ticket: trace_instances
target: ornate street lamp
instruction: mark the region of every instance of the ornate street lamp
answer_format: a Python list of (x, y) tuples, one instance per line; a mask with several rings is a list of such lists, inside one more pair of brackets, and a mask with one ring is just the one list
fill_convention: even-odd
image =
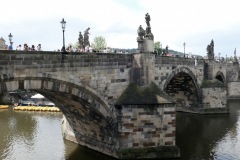
[(185, 56), (185, 49), (186, 43), (185, 42), (183, 43), (184, 49), (184, 58)]
[(61, 50), (62, 52), (66, 52), (65, 47), (65, 40), (64, 33), (66, 25), (66, 21), (64, 21), (64, 17), (60, 23), (62, 24), (63, 36), (63, 46)]
[(12, 43), (13, 45), (12, 38), (13, 37), (11, 33), (8, 35), (10, 44), (9, 49), (9, 50), (13, 50)]

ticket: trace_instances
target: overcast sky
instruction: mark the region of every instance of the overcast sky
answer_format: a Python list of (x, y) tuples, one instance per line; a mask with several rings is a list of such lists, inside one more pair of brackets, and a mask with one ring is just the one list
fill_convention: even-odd
[(160, 41), (165, 49), (166, 45), (171, 49), (183, 52), (183, 43), (186, 42), (186, 52), (205, 56), (207, 46), (213, 38), (215, 45), (215, 54), (221, 53), (221, 56), (232, 56), (236, 47), (238, 57), (240, 54), (240, 0), (144, 0), (60, 0), (56, 1), (46, 0), (37, 1), (33, 0), (6, 0), (1, 2), (0, 25), (0, 37), (3, 37), (9, 44), (8, 36), (11, 31), (13, 36), (14, 50), (17, 45), (26, 43), (32, 45), (42, 44), (42, 49), (51, 51), (62, 48), (62, 30), (60, 21), (64, 18), (66, 22), (65, 41), (67, 46), (70, 43), (76, 43), (78, 40), (79, 31), (83, 32), (90, 26), (90, 43), (97, 36), (104, 36), (107, 42), (107, 46), (115, 48), (137, 48), (137, 30), (140, 24), (146, 29), (145, 14), (149, 13), (151, 17), (150, 23), (154, 37), (154, 41)]

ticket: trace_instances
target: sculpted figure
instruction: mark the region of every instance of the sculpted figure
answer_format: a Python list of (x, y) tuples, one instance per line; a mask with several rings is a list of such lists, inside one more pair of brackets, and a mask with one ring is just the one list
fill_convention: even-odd
[(207, 46), (207, 51), (208, 59), (214, 59), (214, 42), (212, 39), (211, 43)]
[(211, 48), (211, 53), (214, 54), (214, 43), (213, 38), (210, 44)]
[(209, 44), (206, 49), (207, 50), (207, 54), (211, 54), (211, 46)]
[(145, 37), (151, 40), (155, 39), (154, 38), (154, 37), (151, 31), (151, 27), (149, 26), (147, 26), (146, 30)]
[(145, 31), (142, 27), (141, 25), (140, 25), (137, 31), (138, 35), (138, 40), (142, 40), (144, 35), (145, 35)]
[(84, 32), (84, 46), (87, 47), (85, 46), (90, 46), (89, 37), (90, 32), (89, 34), (89, 32), (90, 28), (88, 27)]
[(79, 32), (79, 36), (78, 41), (81, 49), (82, 47), (83, 49), (83, 44), (84, 46), (83, 41), (83, 37), (81, 33), (82, 32)]
[(166, 55), (169, 51), (168, 50), (168, 46), (167, 44), (165, 51)]
[(150, 16), (147, 12), (147, 14), (145, 16), (146, 23), (149, 28), (150, 26), (150, 19), (151, 21)]

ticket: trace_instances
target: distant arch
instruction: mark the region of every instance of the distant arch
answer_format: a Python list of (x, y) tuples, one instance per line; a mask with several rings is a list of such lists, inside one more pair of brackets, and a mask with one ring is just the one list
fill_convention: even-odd
[[(177, 93), (179, 92), (183, 92), (184, 96), (186, 96), (191, 102), (189, 101), (188, 103), (192, 105), (194, 105), (194, 107), (199, 107), (202, 101), (202, 97), (201, 90), (197, 82), (197, 79), (193, 72), (188, 68), (186, 67), (177, 67), (177, 68), (172, 71), (172, 72), (167, 78), (163, 87), (164, 91), (171, 95), (179, 94)], [(195, 96), (194, 98), (193, 100), (193, 96)]]
[(225, 83), (225, 78), (224, 74), (220, 71), (219, 70), (216, 74), (215, 78), (221, 82), (225, 85), (226, 81)]

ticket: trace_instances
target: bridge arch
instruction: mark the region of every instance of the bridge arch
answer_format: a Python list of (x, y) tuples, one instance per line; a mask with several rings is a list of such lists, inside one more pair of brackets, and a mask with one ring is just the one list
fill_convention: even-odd
[(219, 70), (216, 74), (215, 78), (221, 82), (222, 82), (225, 86), (226, 82), (224, 74), (220, 71)]
[(80, 82), (74, 83), (74, 81), (65, 81), (65, 79), (59, 76), (58, 79), (53, 78), (55, 75), (47, 74), (43, 74), (38, 77), (13, 77), (15, 75), (5, 74), (0, 76), (0, 89), (1, 93), (5, 92), (14, 91), (20, 89), (26, 89), (35, 91), (41, 94), (50, 100), (58, 106), (66, 118), (68, 123), (71, 128), (71, 132), (73, 133), (72, 137), (68, 137), (68, 139), (74, 141), (79, 144), (109, 155), (115, 154), (115, 145), (117, 141), (117, 123), (116, 116), (114, 112), (105, 100), (93, 89), (87, 86)]
[(200, 105), (202, 101), (202, 97), (201, 90), (197, 82), (197, 79), (193, 72), (188, 68), (186, 67), (177, 67), (177, 68), (172, 71), (172, 72), (167, 78), (163, 87), (163, 90), (170, 95), (177, 104), (178, 106), (183, 107), (200, 107)]

